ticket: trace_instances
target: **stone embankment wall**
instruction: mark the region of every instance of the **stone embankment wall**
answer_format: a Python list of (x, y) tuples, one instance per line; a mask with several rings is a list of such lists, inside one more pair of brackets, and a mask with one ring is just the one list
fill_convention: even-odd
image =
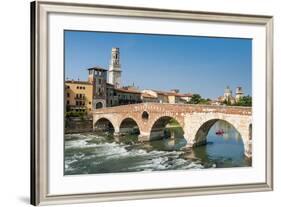
[(76, 118), (78, 119), (66, 119), (65, 122), (65, 133), (77, 133), (88, 132), (92, 132), (93, 130), (93, 121), (88, 119), (83, 120)]

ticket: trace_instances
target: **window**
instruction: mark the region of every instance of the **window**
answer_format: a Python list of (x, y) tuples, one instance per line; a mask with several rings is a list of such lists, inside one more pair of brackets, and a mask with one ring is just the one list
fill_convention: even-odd
[(79, 86), (75, 87), (78, 89), (79, 89)]
[(71, 94), (67, 93), (67, 97), (70, 97), (70, 95)]
[(69, 87), (71, 86), (67, 86), (67, 89), (71, 88)]
[(85, 90), (85, 87), (82, 88)]
[(67, 105), (71, 104), (70, 103), (69, 99), (68, 101), (67, 99)]
[(96, 109), (102, 108), (103, 106), (104, 105), (100, 102), (99, 101), (96, 105)]
[(77, 102), (76, 100), (76, 106), (80, 105), (79, 104), (78, 100)]
[(101, 84), (102, 82), (102, 80), (100, 79), (98, 79), (98, 83)]
[(91, 104), (91, 102), (88, 103)]
[(79, 94), (76, 94), (76, 98), (79, 98)]
[(148, 112), (144, 111), (142, 114), (142, 119), (143, 119), (147, 120), (149, 117), (149, 116)]

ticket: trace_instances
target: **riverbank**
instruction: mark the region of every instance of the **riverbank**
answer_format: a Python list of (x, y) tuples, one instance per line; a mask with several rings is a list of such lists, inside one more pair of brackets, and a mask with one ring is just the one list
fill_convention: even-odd
[(65, 120), (65, 134), (80, 133), (92, 132), (93, 130), (93, 121), (90, 119), (72, 118), (68, 118), (66, 119)]

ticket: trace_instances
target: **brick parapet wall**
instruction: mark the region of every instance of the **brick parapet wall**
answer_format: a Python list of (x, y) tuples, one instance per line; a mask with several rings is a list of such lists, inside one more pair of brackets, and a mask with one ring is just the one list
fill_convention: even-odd
[(246, 115), (251, 116), (252, 114), (252, 108), (250, 107), (228, 106), (219, 106), (192, 104), (170, 104), (150, 103), (144, 103), (140, 104), (135, 104), (118, 106), (99, 109), (92, 112), (95, 114), (113, 113), (111, 114), (117, 113), (140, 112), (147, 111), (153, 113), (158, 113), (165, 112), (169, 111), (173, 113), (177, 112), (178, 113), (218, 113), (233, 114)]

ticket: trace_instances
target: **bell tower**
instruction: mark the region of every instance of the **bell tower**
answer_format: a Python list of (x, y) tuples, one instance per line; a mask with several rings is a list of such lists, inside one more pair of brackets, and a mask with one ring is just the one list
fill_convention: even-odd
[(108, 76), (109, 74), (109, 83), (114, 85), (116, 88), (120, 88), (121, 86), (121, 72), (120, 57), (120, 53), (119, 48), (112, 48), (111, 55), (111, 59), (109, 67)]

